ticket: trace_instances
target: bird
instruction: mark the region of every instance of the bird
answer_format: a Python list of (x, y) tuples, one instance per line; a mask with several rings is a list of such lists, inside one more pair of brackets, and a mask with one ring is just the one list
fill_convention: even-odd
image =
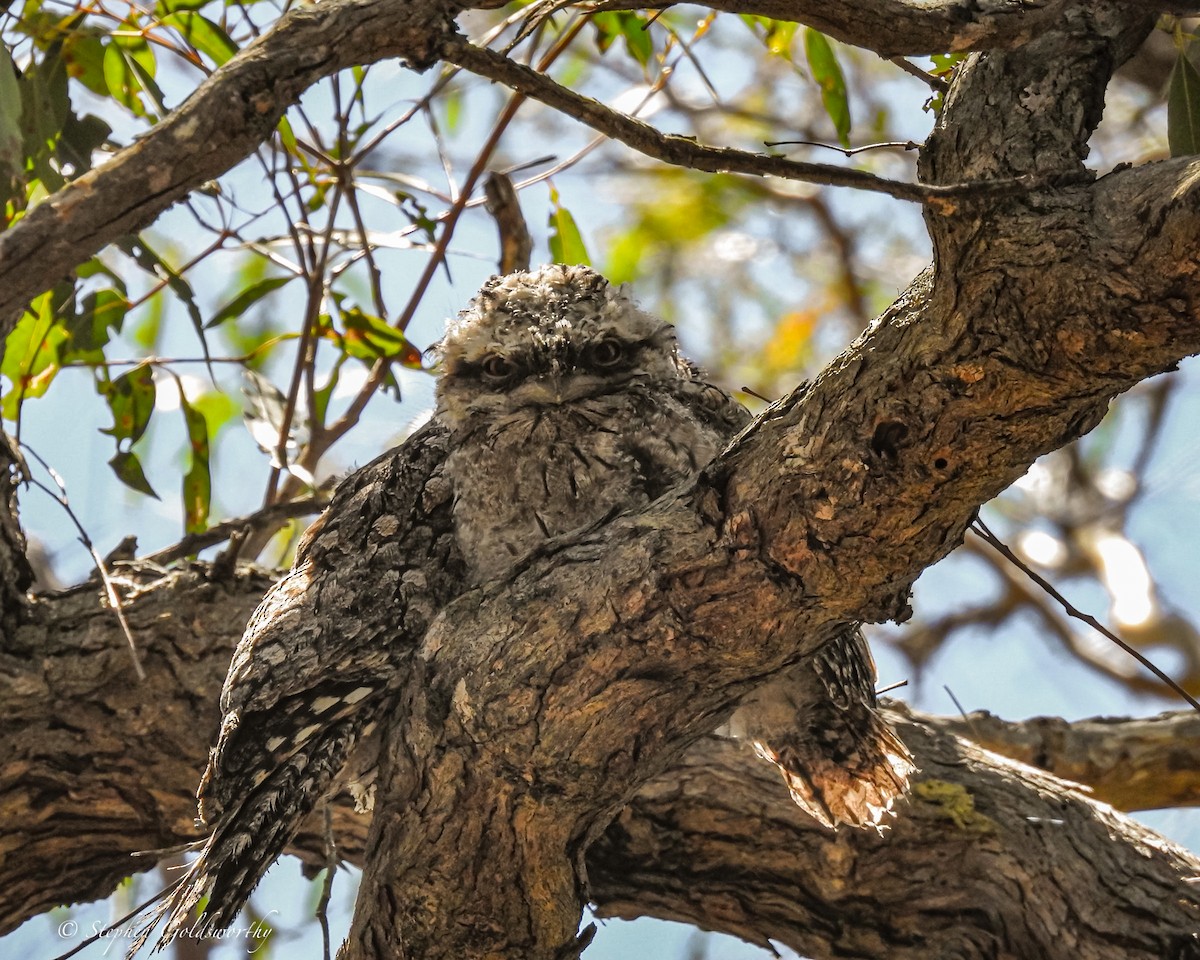
[[(291, 570), (265, 595), (236, 650), (221, 694), (222, 724), (198, 790), (199, 823), (211, 831), (198, 856), (144, 929), (167, 917), (159, 949), (192, 922), (215, 931), (231, 924), (261, 877), (323, 798), (345, 788), (364, 812), (372, 808), (379, 729), (423, 634), (441, 607), (466, 590), (504, 578), (548, 543), (644, 507), (672, 488), (697, 476), (752, 421), (751, 413), (680, 354), (674, 327), (639, 308), (626, 291), (587, 266), (553, 264), (488, 280), (434, 348), (438, 370), (433, 415), (405, 443), (342, 481), (326, 511), (301, 538)], [(875, 668), (862, 632), (852, 625), (745, 697), (724, 729), (776, 765), (794, 802), (829, 829), (845, 824), (879, 829), (916, 769), (906, 748), (876, 707)]]
[[(750, 412), (718, 386), (706, 381), (700, 368), (679, 353), (674, 327), (638, 308), (627, 293), (587, 266), (549, 265), (538, 271), (493, 278), (448, 331), (440, 347), (442, 366), (434, 417), (450, 431), (447, 471), (455, 488), (454, 518), (456, 538), (474, 583), (502, 577), (538, 546), (621, 513), (640, 509), (677, 484), (697, 476), (752, 420)], [(722, 729), (777, 766), (794, 802), (822, 825), (880, 826), (916, 770), (908, 750), (876, 708), (876, 669), (862, 631), (854, 624), (836, 634), (812, 656), (748, 694)]]

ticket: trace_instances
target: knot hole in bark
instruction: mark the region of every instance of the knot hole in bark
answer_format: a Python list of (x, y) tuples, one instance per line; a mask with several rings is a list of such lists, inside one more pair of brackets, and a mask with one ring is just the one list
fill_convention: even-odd
[(908, 436), (910, 431), (906, 424), (898, 420), (884, 420), (877, 425), (870, 443), (871, 450), (881, 458), (890, 462), (895, 462), (898, 458), (900, 446)]

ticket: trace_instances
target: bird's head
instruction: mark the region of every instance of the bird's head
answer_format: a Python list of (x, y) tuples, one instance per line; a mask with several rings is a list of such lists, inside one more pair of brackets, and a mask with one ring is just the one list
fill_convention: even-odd
[(639, 378), (656, 379), (679, 378), (682, 374), (672, 326), (640, 310), (622, 291), (588, 267), (551, 265), (489, 280), (468, 308), (450, 326), (438, 348), (441, 370), (437, 388), (438, 413), (451, 427), (528, 407), (564, 405), (619, 389)]

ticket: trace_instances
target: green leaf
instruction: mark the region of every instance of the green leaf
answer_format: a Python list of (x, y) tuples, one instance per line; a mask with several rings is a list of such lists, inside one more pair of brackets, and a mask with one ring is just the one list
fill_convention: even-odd
[(22, 105), (21, 120), (24, 154), (35, 176), (50, 193), (59, 189), (66, 183), (57, 165), (49, 163), (66, 119), (70, 114), (70, 107), (66, 69), (56, 50), (48, 53), (43, 61), (29, 66), (20, 80)]
[(0, 400), (0, 413), (5, 418), (13, 421), (17, 420), (20, 406), (25, 399), (43, 395), (60, 369), (59, 347), (67, 337), (67, 331), (57, 320), (58, 307), (63, 300), (63, 292), (56, 289), (44, 293), (34, 300), (6, 341), (0, 372), (9, 379), (12, 388)]
[(653, 41), (650, 33), (648, 21), (632, 12), (619, 12), (621, 34), (625, 43), (627, 51), (645, 68), (653, 56)]
[(930, 58), (932, 66), (931, 74), (941, 77), (952, 73), (959, 63), (966, 59), (967, 54), (960, 52), (945, 54), (933, 54)]
[(185, 532), (190, 533), (200, 533), (206, 530), (211, 504), (211, 481), (209, 436), (206, 418), (188, 402), (181, 383), (179, 385), (180, 402), (186, 425), (190, 450), (190, 466), (182, 481), (182, 496), (185, 520)]
[(193, 11), (201, 9), (212, 0), (158, 0), (154, 7), (155, 15), (161, 19), (165, 19), (167, 15), (181, 11)]
[(591, 23), (596, 32), (595, 41), (598, 52), (605, 53), (620, 35), (620, 30), (616, 12), (601, 12), (593, 13)]
[(335, 363), (324, 386), (314, 391), (314, 409), (311, 414), (314, 424), (325, 426), (329, 403), (339, 381), (341, 368), (346, 359), (346, 354), (341, 354)]
[(463, 114), (463, 96), (459, 87), (453, 85), (444, 90), (437, 102), (443, 111), (445, 128), (449, 134), (454, 135), (460, 130)]
[(79, 279), (88, 279), (98, 276), (105, 276), (112, 284), (113, 288), (119, 292), (121, 296), (127, 298), (128, 294), (127, 287), (123, 278), (106, 264), (98, 257), (94, 257), (76, 268), (76, 274)]
[(181, 10), (163, 17), (161, 22), (175, 28), (184, 40), (196, 49), (210, 58), (216, 66), (222, 65), (238, 52), (238, 46), (219, 25), (198, 13), (190, 10)]
[(140, 460), (132, 451), (118, 451), (108, 463), (120, 481), (132, 489), (156, 499), (160, 499), (158, 495), (147, 481)]
[(200, 413), (205, 419), (210, 439), (217, 437), (221, 431), (243, 413), (240, 404), (228, 393), (213, 390), (202, 394), (191, 402), (192, 408)]
[(297, 141), (292, 127), (286, 116), (280, 118), (277, 128), (281, 141), (286, 151), (290, 154), (299, 153)]
[(591, 261), (580, 231), (571, 213), (560, 204), (557, 190), (551, 188), (551, 196), (552, 208), (548, 222), (551, 229), (549, 244), (552, 262), (574, 265), (590, 265)]
[(380, 358), (397, 359), (403, 366), (420, 369), (421, 352), (408, 341), (404, 334), (380, 318), (366, 313), (356, 306), (339, 309), (339, 315), (344, 329), (341, 346), (345, 353), (355, 358), (371, 361)]
[(160, 116), (165, 115), (168, 111), (164, 101), (164, 96), (155, 79), (156, 61), (148, 43), (139, 39), (127, 47), (123, 44), (127, 62), (142, 89), (148, 94), (157, 109)]
[(757, 15), (741, 14), (740, 18), (762, 42), (772, 55), (791, 61), (792, 57), (791, 53), (794, 37), (799, 25), (791, 21), (773, 19)]
[(217, 311), (204, 327), (208, 329), (219, 325), (232, 318), (240, 316), (263, 297), (295, 279), (295, 274), (281, 277), (271, 277), (263, 279), (242, 290)]
[(105, 46), (100, 36), (92, 32), (95, 28), (76, 29), (64, 40), (62, 51), (68, 74), (71, 78), (79, 81), (90, 91), (100, 97), (108, 97), (108, 90), (104, 72)]
[(1182, 50), (1176, 60), (1170, 79), (1167, 101), (1167, 116), (1168, 140), (1171, 157), (1200, 154), (1200, 75)]
[(430, 215), (427, 208), (413, 195), (398, 189), (395, 194), (401, 209), (412, 225), (420, 229), (431, 243), (436, 241), (437, 233), (437, 222)]
[(820, 87), (823, 105), (834, 125), (839, 141), (844, 149), (850, 148), (849, 134), (851, 123), (845, 80), (831, 45), (823, 34), (810, 28), (805, 28), (804, 41), (807, 60), (814, 79)]
[(106, 288), (88, 294), (83, 298), (79, 312), (67, 320), (66, 327), (69, 335), (60, 354), (62, 361), (79, 361), (98, 363), (103, 361), (102, 349), (110, 340), (110, 330), (119, 332), (130, 305), (125, 296), (117, 290)]
[(165, 280), (168, 287), (184, 304), (197, 334), (205, 361), (211, 366), (209, 347), (205, 336), (203, 319), (193, 291), (188, 282), (153, 249), (149, 245), (141, 235), (120, 238), (115, 245), (134, 260), (141, 268), (157, 278)]
[(156, 390), (150, 365), (142, 363), (114, 380), (100, 387), (105, 396), (114, 420), (113, 427), (100, 429), (104, 433), (113, 436), (119, 443), (125, 439), (135, 443), (144, 433), (155, 408)]
[(18, 78), (19, 74), (7, 46), (0, 41), (0, 173), (5, 177), (20, 171), (24, 167), (23, 139), (20, 122), (22, 112), (21, 101), (21, 85)]
[(65, 119), (58, 145), (59, 158), (74, 165), (74, 177), (91, 169), (94, 152), (107, 140), (113, 131), (105, 120), (90, 114), (78, 118), (73, 112)]
[(643, 67), (647, 66), (653, 56), (653, 41), (648, 27), (649, 21), (635, 13), (627, 11), (595, 13), (592, 18), (592, 23), (596, 31), (596, 45), (599, 52), (605, 53), (617, 38), (623, 39), (626, 50)]
[(103, 74), (108, 93), (114, 100), (127, 108), (137, 116), (142, 117), (146, 115), (146, 110), (139, 95), (141, 87), (120, 45), (110, 42), (105, 49), (102, 65)]

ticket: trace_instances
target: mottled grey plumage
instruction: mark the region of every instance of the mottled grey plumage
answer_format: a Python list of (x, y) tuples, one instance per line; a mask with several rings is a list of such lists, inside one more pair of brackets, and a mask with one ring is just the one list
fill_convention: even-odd
[[(548, 266), (536, 272), (493, 279), (452, 327), (442, 344), (443, 367), (435, 419), (451, 431), (446, 471), (455, 491), (455, 535), (475, 581), (501, 577), (539, 544), (644, 505), (708, 464), (751, 419), (748, 412), (678, 355), (673, 328), (643, 312), (598, 274), (581, 267)], [(851, 628), (825, 645), (816, 655), (754, 692), (732, 716), (728, 729), (778, 766), (795, 801), (823, 824), (878, 825), (895, 798), (903, 793), (913, 768), (907, 751), (875, 709), (875, 669), (861, 631)]]
[[(503, 577), (541, 544), (645, 505), (706, 466), (750, 420), (749, 413), (678, 355), (673, 328), (641, 311), (597, 273), (582, 267), (551, 266), (490, 281), (449, 330), (440, 347), (442, 367), (433, 419), (403, 445), (347, 479), (301, 542), (292, 570), (265, 596), (236, 651), (221, 695), (222, 727), (198, 792), (201, 821), (214, 828), (199, 857), (155, 917), (169, 916), (159, 947), (189, 922), (195, 904), (210, 896), (200, 922), (215, 929), (231, 923), (258, 881), (319, 801), (339, 785), (349, 787), (363, 808), (370, 808), (377, 737), (371, 736), (408, 671), (413, 653), (438, 610), (469, 585)], [(913, 770), (907, 752), (875, 710), (874, 666), (857, 630), (837, 637), (799, 666), (755, 692), (734, 714), (729, 729), (779, 766), (795, 801), (824, 824), (877, 825)]]
[(292, 569), (264, 596), (236, 650), (221, 694), (222, 726), (198, 790), (200, 821), (212, 828), (199, 856), (129, 948), (132, 955), (162, 916), (168, 917), (155, 949), (162, 949), (180, 929), (191, 927), (193, 910), (204, 897), (210, 897), (196, 924), (206, 930), (220, 930), (233, 922), (261, 877), (296, 834), (320, 800), (354, 776), (365, 781), (358, 799), (369, 805), (372, 767), (370, 733), (389, 706), (394, 688), (409, 674), (411, 656), (437, 612), (464, 589), (465, 573), (453, 534), (450, 489), (444, 478), (446, 431), (433, 421), (414, 433), (404, 444), (348, 477), (338, 488), (328, 509), (302, 537)]
[(463, 555), (477, 582), (500, 577), (541, 542), (646, 504), (711, 461), (750, 416), (719, 389), (692, 376), (689, 365), (677, 356), (673, 327), (642, 312), (591, 269), (554, 266), (491, 280), (444, 338), (435, 419), (451, 431), (446, 473), (453, 486), (455, 531)]

